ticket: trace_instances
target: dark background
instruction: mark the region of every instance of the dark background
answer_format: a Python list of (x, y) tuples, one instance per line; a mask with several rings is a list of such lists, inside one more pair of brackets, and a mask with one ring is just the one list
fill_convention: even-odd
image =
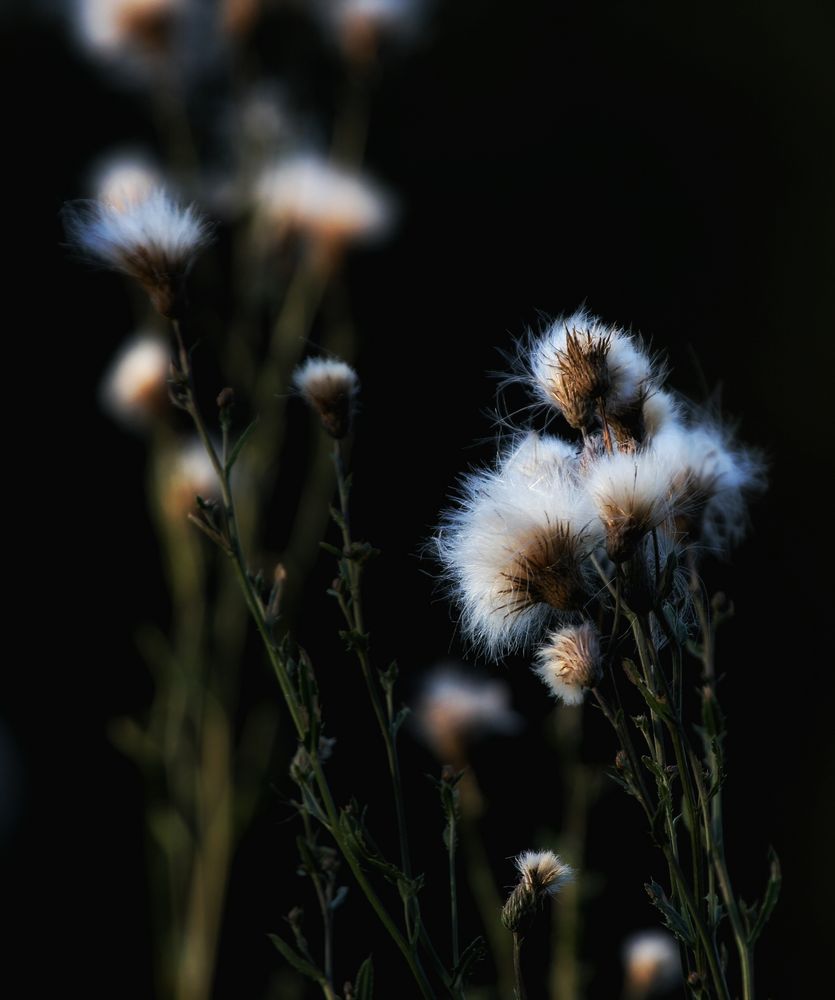
[[(354, 451), (356, 528), (384, 552), (367, 577), (369, 617), (380, 662), (398, 656), (407, 692), (420, 671), (448, 653), (459, 655), (448, 608), (433, 592), (432, 567), (417, 557), (459, 472), (491, 454), (489, 419), (499, 352), (529, 325), (584, 303), (607, 320), (632, 325), (670, 353), (675, 386), (697, 395), (721, 381), (725, 410), (739, 418), (742, 438), (765, 449), (771, 466), (769, 494), (753, 508), (753, 535), (710, 579), (732, 596), (738, 615), (720, 636), (722, 695), (729, 719), (728, 853), (748, 899), (765, 883), (767, 847), (774, 844), (784, 865), (784, 896), (758, 951), (760, 994), (780, 998), (816, 996), (831, 963), (833, 739), (831, 691), (831, 492), (835, 65), (832, 10), (827, 4), (689, 3), (439, 2), (428, 35), (390, 59), (373, 96), (368, 164), (397, 192), (403, 207), (399, 229), (385, 247), (352, 256), (347, 273), (351, 305), (361, 337), (358, 366), (364, 389)], [(96, 384), (116, 344), (129, 330), (129, 307), (119, 280), (89, 274), (64, 258), (57, 214), (63, 200), (80, 195), (89, 161), (121, 140), (152, 136), (139, 98), (113, 91), (50, 23), (31, 16), (6, 19), (5, 60), (12, 111), (7, 151), (12, 209), (22, 208), (23, 273), (33, 281), (19, 322), (4, 332), (20, 349), (26, 437), (11, 436), (28, 462), (24, 506), (37, 515), (23, 540), (26, 571), (17, 597), (33, 619), (19, 625), (23, 647), (4, 667), (9, 816), (4, 881), (18, 890), (6, 913), (32, 946), (25, 997), (52, 973), (90, 996), (149, 997), (151, 976), (141, 779), (105, 738), (108, 719), (143, 708), (151, 689), (131, 640), (137, 623), (167, 614), (162, 582), (142, 495), (142, 445), (108, 424), (96, 409)], [(286, 882), (293, 832), (278, 791), (238, 853), (223, 939), (217, 997), (263, 997), (279, 961), (265, 940), (304, 889)], [(541, 824), (560, 825), (558, 776), (544, 768), (537, 746), (549, 704), (522, 662), (501, 667), (528, 722), (525, 736), (485, 746), (475, 763), (493, 803), (485, 829), (500, 878), (512, 882), (509, 857), (534, 844)], [(589, 998), (616, 996), (620, 941), (627, 930), (656, 923), (641, 886), (650, 874), (663, 881), (663, 866), (646, 845), (638, 807), (612, 788), (593, 815), (590, 867), (606, 879), (588, 915), (586, 957), (596, 970)], [(325, 628), (337, 615), (317, 594), (332, 570), (323, 565), (298, 634), (334, 672), (323, 684), (336, 737), (357, 747), (361, 768), (334, 760), (334, 781), (362, 796), (385, 779), (358, 679)], [(327, 120), (340, 65), (296, 16), (279, 14), (263, 42)], [(435, 767), (425, 750), (404, 739), (411, 819), (428, 876), (443, 879), (439, 816), (423, 773)], [(388, 951), (357, 893), (336, 960)], [(611, 734), (592, 717), (586, 754), (606, 763), (615, 751)], [(380, 996), (409, 994), (396, 964), (383, 976)], [(267, 670), (251, 695), (271, 694)], [(381, 803), (375, 829), (392, 833)]]

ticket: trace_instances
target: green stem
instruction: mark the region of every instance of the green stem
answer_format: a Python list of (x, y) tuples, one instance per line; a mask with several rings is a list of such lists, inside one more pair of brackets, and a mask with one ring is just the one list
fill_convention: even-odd
[[(306, 728), (297, 699), (284, 663), (272, 640), (260, 600), (249, 578), (239, 541), (233, 500), (228, 471), (223, 465), (212, 442), (204, 421), (194, 399), (190, 361), (183, 343), (179, 323), (174, 324), (179, 350), (181, 369), (187, 385), (185, 408), (191, 417), (219, 480), (227, 523), (229, 548), (228, 552), (243, 595), (263, 642), (269, 659), (277, 678), (299, 739), (304, 742)], [(399, 931), (368, 881), (356, 857), (339, 830), (338, 814), (318, 757), (314, 752), (312, 756), (315, 778), (326, 810), (330, 832), (348, 863), (357, 882), (408, 964), (423, 996), (431, 1000), (434, 994), (414, 950)]]
[[(399, 761), (392, 730), (391, 711), (387, 712), (382, 702), (367, 653), (361, 646), (357, 646), (356, 653), (384, 743), (393, 789), (400, 849), (401, 868), (407, 878), (411, 878), (411, 864)], [(360, 580), (360, 568), (356, 561), (349, 557), (353, 544), (350, 527), (349, 496), (342, 458), (340, 442), (336, 440), (333, 449), (333, 459), (337, 482), (341, 517), (341, 528), (345, 557), (343, 561), (348, 576), (350, 593), (348, 603), (342, 602), (343, 613), (349, 626), (360, 635), (364, 635), (364, 626)]]
[(452, 958), (453, 970), (458, 966), (460, 956), (459, 943), (458, 908), (456, 870), (456, 851), (457, 829), (454, 804), (449, 815), (448, 841), (449, 845), (448, 851), (450, 891)]
[(513, 960), (515, 987), (515, 994), (516, 1000), (527, 1000), (527, 995), (524, 983), (521, 966), (521, 950), (523, 942), (523, 937), (517, 932), (513, 932)]

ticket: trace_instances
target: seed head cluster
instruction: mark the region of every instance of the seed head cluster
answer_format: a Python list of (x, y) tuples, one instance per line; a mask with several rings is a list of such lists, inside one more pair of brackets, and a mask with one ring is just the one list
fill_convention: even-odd
[(743, 537), (747, 524), (747, 499), (765, 484), (760, 455), (736, 442), (732, 429), (665, 387), (667, 368), (639, 337), (581, 310), (520, 341), (512, 381), (521, 381), (549, 422), (564, 417), (566, 438), (521, 428), (501, 448), (493, 464), (463, 477), (455, 504), (446, 511), (432, 544), (449, 592), (459, 610), (462, 633), (472, 645), (493, 656), (534, 648), (534, 668), (556, 699), (576, 705), (599, 677), (602, 659), (600, 638), (590, 620), (593, 604), (619, 578), (636, 608), (655, 602), (668, 558), (686, 553), (692, 564), (705, 551), (722, 554)]

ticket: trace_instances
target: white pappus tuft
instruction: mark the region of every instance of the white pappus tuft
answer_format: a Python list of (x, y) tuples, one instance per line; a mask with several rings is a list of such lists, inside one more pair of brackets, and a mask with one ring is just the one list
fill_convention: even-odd
[(76, 25), (80, 42), (93, 53), (101, 57), (114, 60), (127, 55), (149, 58), (163, 54), (169, 46), (173, 29), (187, 7), (186, 0), (75, 0)]
[(308, 237), (322, 252), (336, 253), (349, 243), (369, 240), (387, 233), (392, 220), (392, 207), (389, 199), (376, 184), (363, 175), (337, 166), (314, 154), (297, 154), (281, 161), (264, 171), (256, 186), (256, 208), (263, 222), (268, 223), (273, 238), (281, 238), (286, 232), (296, 232)]
[(174, 319), (183, 305), (185, 277), (196, 257), (211, 242), (211, 227), (193, 206), (181, 206), (162, 188), (157, 187), (129, 201), (118, 202), (99, 200), (75, 202), (65, 206), (65, 226), (70, 239), (87, 258), (140, 281), (160, 314)]
[(137, 429), (144, 427), (162, 407), (167, 398), (167, 381), (170, 368), (170, 351), (166, 343), (156, 334), (142, 332), (126, 343), (113, 360), (103, 379), (100, 391), (100, 397), (103, 408), (117, 420), (127, 426)]
[(162, 186), (162, 178), (158, 170), (140, 155), (125, 153), (110, 157), (99, 165), (93, 173), (93, 186), (96, 199), (111, 205), (117, 210), (124, 210), (150, 196), (154, 190)]
[(555, 698), (568, 705), (578, 705), (582, 703), (586, 688), (593, 687), (602, 675), (600, 643), (597, 630), (589, 621), (577, 626), (571, 626), (551, 632), (536, 653), (534, 671), (551, 691)]
[(435, 552), (443, 566), (451, 594), (459, 605), (464, 636), (494, 654), (524, 648), (560, 613), (574, 613), (586, 604), (589, 575), (587, 557), (600, 540), (599, 523), (589, 497), (577, 482), (571, 448), (531, 434), (500, 460), (494, 469), (473, 473), (462, 481), (458, 506), (447, 512), (435, 541)]
[(607, 553), (612, 562), (623, 563), (631, 557), (640, 542), (650, 531), (661, 526), (673, 513), (673, 484), (676, 470), (665, 453), (649, 447), (631, 454), (620, 452), (601, 455), (587, 467), (586, 485), (593, 500), (605, 532)]
[(732, 430), (709, 418), (687, 424), (672, 423), (663, 428), (653, 441), (653, 448), (674, 473), (673, 488), (676, 495), (676, 529), (710, 550), (721, 553), (742, 540), (748, 525), (747, 498), (765, 487), (765, 463), (759, 453), (738, 444), (734, 439)]
[(359, 386), (358, 376), (352, 367), (345, 362), (337, 359), (319, 358), (309, 358), (293, 372), (293, 384), (305, 400), (318, 414), (326, 431), (336, 439), (344, 438), (350, 430)]
[(679, 947), (671, 934), (661, 930), (654, 929), (635, 933), (623, 943), (623, 958), (628, 996), (637, 1000), (654, 994), (667, 992), (683, 982)]
[(591, 428), (601, 410), (613, 414), (629, 410), (664, 377), (639, 339), (617, 327), (607, 325), (583, 309), (567, 317), (560, 317), (542, 333), (528, 337), (519, 345), (517, 366), (537, 399), (545, 405), (559, 409), (571, 426), (585, 431)]
[(544, 892), (549, 895), (554, 895), (575, 877), (573, 867), (563, 862), (553, 851), (527, 851), (516, 857), (515, 864), (522, 881), (529, 885), (537, 892)]
[(444, 667), (436, 670), (427, 678), (415, 708), (415, 720), (421, 735), (439, 760), (460, 767), (465, 767), (469, 746), (473, 740), (488, 733), (513, 733), (521, 727), (521, 717), (510, 708), (510, 689), (501, 681), (472, 676), (452, 667)]

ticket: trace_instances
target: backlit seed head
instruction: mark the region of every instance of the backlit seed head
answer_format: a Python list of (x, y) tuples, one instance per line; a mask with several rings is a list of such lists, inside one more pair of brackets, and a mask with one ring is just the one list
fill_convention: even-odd
[(351, 366), (341, 360), (322, 358), (309, 358), (296, 369), (293, 375), (293, 384), (305, 400), (318, 414), (324, 428), (330, 436), (336, 439), (342, 439), (350, 432), (359, 385), (357, 374)]
[(589, 621), (577, 626), (570, 626), (551, 632), (536, 654), (534, 670), (556, 698), (569, 705), (576, 705), (582, 703), (586, 689), (595, 686), (602, 675), (602, 662), (599, 637), (596, 629)]

